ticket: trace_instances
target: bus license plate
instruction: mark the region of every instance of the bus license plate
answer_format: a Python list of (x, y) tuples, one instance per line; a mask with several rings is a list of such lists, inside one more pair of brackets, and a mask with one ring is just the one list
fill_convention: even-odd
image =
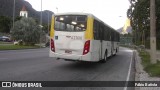
[(65, 50), (65, 53), (72, 54), (72, 51), (70, 50)]

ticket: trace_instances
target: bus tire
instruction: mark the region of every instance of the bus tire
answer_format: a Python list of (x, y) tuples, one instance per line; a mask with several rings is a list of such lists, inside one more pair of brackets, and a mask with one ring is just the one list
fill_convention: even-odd
[(118, 51), (117, 47), (116, 49), (116, 51), (114, 55), (115, 57)]
[(107, 49), (104, 56), (104, 59), (100, 60), (101, 63), (106, 63), (107, 60), (108, 62), (108, 56), (107, 58), (108, 53)]

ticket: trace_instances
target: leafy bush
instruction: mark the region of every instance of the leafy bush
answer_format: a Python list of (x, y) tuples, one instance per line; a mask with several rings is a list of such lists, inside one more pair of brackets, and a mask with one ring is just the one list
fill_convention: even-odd
[(33, 18), (23, 18), (20, 20), (15, 22), (15, 26), (11, 33), (13, 39), (17, 41), (21, 40), (23, 41), (23, 45), (34, 45), (34, 44), (39, 42), (40, 34), (41, 33), (43, 32), (41, 31), (40, 27)]

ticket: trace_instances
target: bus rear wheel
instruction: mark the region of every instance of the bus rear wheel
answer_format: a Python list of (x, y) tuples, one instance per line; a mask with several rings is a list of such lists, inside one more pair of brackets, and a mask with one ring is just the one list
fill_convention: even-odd
[(118, 52), (117, 47), (114, 55), (115, 57), (117, 53)]
[(105, 58), (100, 61), (102, 63), (106, 63), (104, 62), (108, 61), (108, 56), (107, 58), (108, 52), (106, 50), (104, 57)]

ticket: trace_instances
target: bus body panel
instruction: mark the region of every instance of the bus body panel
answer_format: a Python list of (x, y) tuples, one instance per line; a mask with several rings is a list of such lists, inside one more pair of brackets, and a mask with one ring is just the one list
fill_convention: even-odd
[[(51, 50), (50, 48), (50, 52), (49, 56), (51, 57), (55, 57), (61, 59), (66, 59), (74, 61), (86, 61), (95, 62), (99, 61), (99, 57), (98, 59), (96, 55), (100, 55), (98, 53), (94, 52), (94, 49), (89, 49), (92, 50), (88, 53), (84, 55), (82, 55), (82, 53), (78, 55), (79, 54), (73, 53), (75, 54), (71, 53), (73, 54), (63, 53), (59, 53), (58, 51), (56, 52), (51, 51)], [(91, 40), (90, 43), (91, 41), (91, 47), (89, 48), (93, 48), (93, 42), (95, 41)], [(95, 46), (97, 46), (96, 44)], [(57, 48), (56, 50), (58, 50)]]
[(94, 60), (99, 60), (100, 58), (100, 41), (98, 40), (93, 40), (91, 49), (92, 51), (92, 56)]
[(88, 55), (71, 55), (59, 54), (51, 52), (51, 54), (50, 52), (51, 57), (55, 57), (61, 59), (63, 59), (73, 61), (86, 61), (95, 62), (100, 61), (98, 59), (94, 59), (91, 54), (91, 53), (86, 54)]
[(66, 32), (56, 31), (55, 34), (54, 39), (56, 50), (55, 48), (55, 53), (64, 54), (69, 54), (82, 55), (83, 51), (84, 43), (85, 43), (84, 36), (84, 32)]
[(111, 54), (111, 47), (110, 49), (111, 45), (111, 42), (109, 41), (103, 41), (102, 44), (102, 59), (104, 59), (104, 56), (107, 50), (108, 58)]

